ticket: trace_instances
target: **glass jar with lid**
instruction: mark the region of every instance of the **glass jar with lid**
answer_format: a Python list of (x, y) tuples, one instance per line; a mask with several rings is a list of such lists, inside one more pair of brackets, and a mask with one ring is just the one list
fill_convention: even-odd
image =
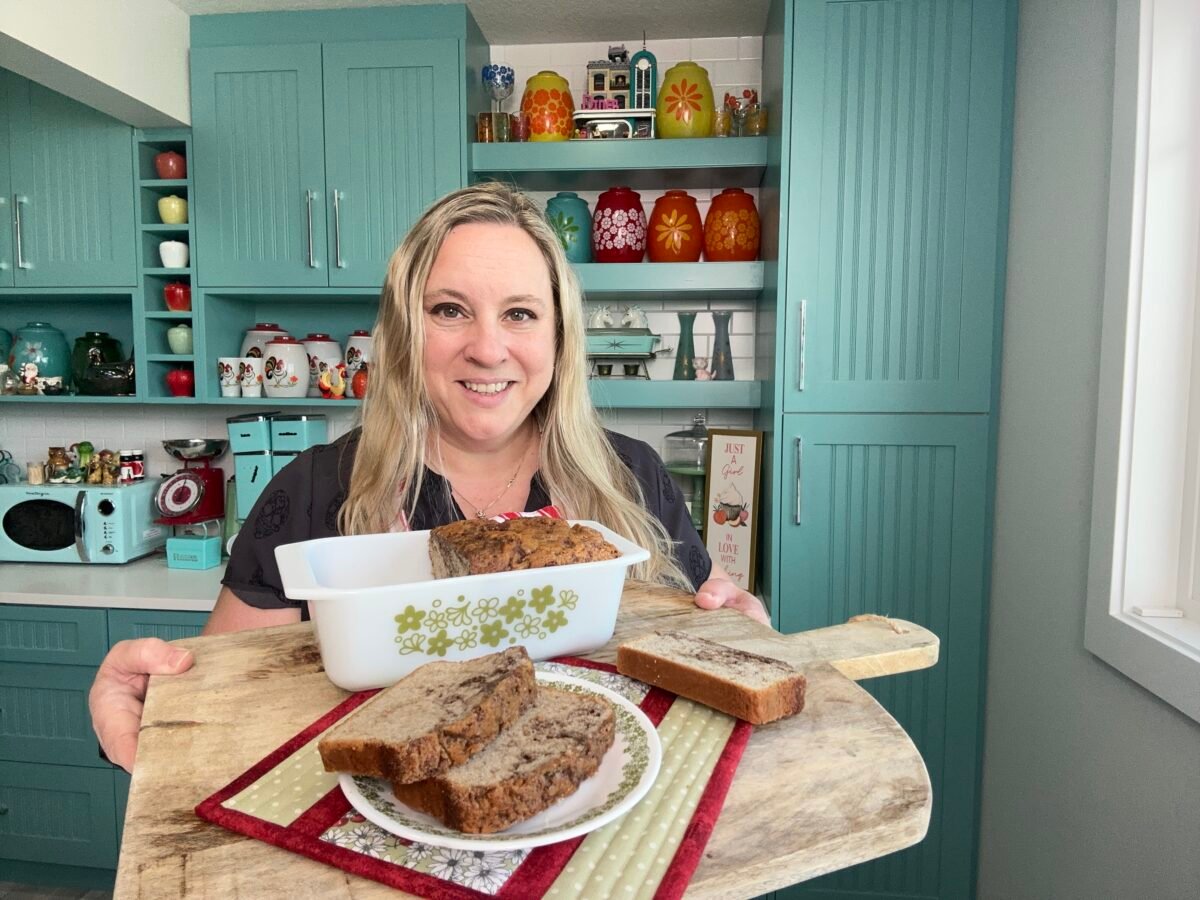
[(697, 413), (690, 428), (666, 434), (664, 441), (664, 462), (680, 490), (691, 514), (692, 521), (703, 539), (706, 519), (703, 508), (703, 498), (708, 450), (708, 432), (704, 415)]

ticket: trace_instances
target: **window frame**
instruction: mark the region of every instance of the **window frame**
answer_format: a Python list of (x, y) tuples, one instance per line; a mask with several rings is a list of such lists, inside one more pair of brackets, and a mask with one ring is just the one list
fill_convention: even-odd
[[(1084, 645), (1091, 652), (1196, 721), (1200, 721), (1200, 617), (1189, 593), (1196, 555), (1197, 513), (1200, 491), (1200, 340), (1196, 340), (1198, 301), (1195, 264), (1200, 248), (1167, 248), (1191, 275), (1177, 281), (1178, 291), (1168, 299), (1156, 294), (1152, 305), (1142, 305), (1147, 283), (1160, 269), (1154, 254), (1163, 251), (1165, 204), (1147, 204), (1147, 199), (1179, 187), (1167, 180), (1176, 176), (1150, 166), (1152, 154), (1161, 150), (1161, 140), (1151, 126), (1151, 97), (1156, 73), (1165, 86), (1170, 53), (1154, 58), (1154, 25), (1188, 25), (1169, 17), (1192, 15), (1192, 27), (1200, 27), (1200, 12), (1187, 6), (1188, 0), (1118, 0), (1106, 263), (1094, 467), (1091, 543)], [(1186, 351), (1188, 371), (1181, 382), (1167, 382), (1178, 424), (1164, 430), (1161, 404), (1144, 402), (1152, 371), (1147, 342), (1164, 333), (1163, 322), (1170, 315), (1179, 329), (1171, 343), (1176, 359)], [(1177, 486), (1174, 504), (1139, 503), (1132, 487), (1150, 482)], [(1173, 607), (1184, 614), (1178, 618), (1145, 617), (1134, 612), (1133, 607)], [(1183, 153), (1200, 180), (1200, 133)], [(1170, 568), (1146, 565), (1146, 559), (1173, 558)], [(1142, 404), (1137, 403), (1139, 364), (1143, 367)]]

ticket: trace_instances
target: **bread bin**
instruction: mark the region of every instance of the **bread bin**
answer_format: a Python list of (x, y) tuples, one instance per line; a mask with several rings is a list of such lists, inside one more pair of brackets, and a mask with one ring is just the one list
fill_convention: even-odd
[(324, 538), (278, 546), (275, 552), (286, 597), (307, 601), (326, 673), (336, 686), (353, 691), (389, 685), (427, 661), (470, 659), (521, 643), (534, 660), (589, 652), (605, 644), (613, 634), (627, 568), (648, 559), (650, 553), (594, 521), (578, 521), (600, 532), (619, 552), (617, 559), (434, 580), (428, 550), (429, 531)]

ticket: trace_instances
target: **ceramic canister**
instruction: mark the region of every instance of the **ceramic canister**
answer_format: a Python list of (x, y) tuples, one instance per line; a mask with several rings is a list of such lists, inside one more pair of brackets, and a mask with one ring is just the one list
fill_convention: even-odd
[(76, 385), (81, 383), (84, 372), (90, 365), (117, 362), (124, 359), (120, 342), (105, 332), (90, 331), (75, 339), (71, 354), (71, 369), (72, 377)]
[(569, 261), (576, 263), (588, 263), (592, 261), (591, 231), (591, 215), (586, 202), (573, 192), (559, 192), (547, 202), (546, 216), (557, 235)]
[(704, 256), (707, 261), (752, 261), (757, 259), (760, 242), (760, 225), (759, 216), (752, 197), (740, 188), (730, 188), (713, 197), (704, 223)]
[(695, 62), (683, 61), (671, 67), (665, 74), (656, 105), (656, 133), (659, 138), (680, 138), (707, 137), (712, 134), (715, 105), (713, 91), (706, 70)]
[(70, 384), (70, 351), (65, 337), (61, 331), (47, 323), (31, 322), (16, 331), (8, 359), (10, 370), (21, 379), (23, 367), (28, 363), (37, 366), (37, 378), (62, 377), (64, 386)]
[(368, 330), (356, 330), (347, 338), (346, 347), (346, 368), (347, 396), (352, 397), (357, 396), (352, 389), (354, 375), (363, 365), (371, 361), (372, 336)]
[(321, 393), (317, 383), (319, 376), (323, 370), (336, 367), (339, 363), (343, 363), (342, 349), (339, 343), (326, 333), (309, 333), (303, 341), (308, 358), (309, 376), (307, 395), (311, 397), (320, 397)]
[(167, 330), (167, 343), (172, 353), (179, 355), (190, 355), (193, 351), (193, 336), (191, 327), (185, 323), (178, 323)]
[(646, 221), (639, 194), (627, 187), (613, 187), (600, 195), (593, 215), (592, 246), (594, 261), (605, 263), (622, 263), (641, 262), (646, 248)]
[(274, 323), (257, 323), (251, 328), (247, 329), (238, 355), (242, 357), (252, 356), (262, 358), (267, 343), (277, 337), (285, 337), (289, 334)]
[(543, 70), (527, 80), (520, 107), (521, 112), (528, 114), (530, 119), (530, 141), (567, 141), (571, 135), (574, 109), (572, 96), (567, 80), (553, 71)]
[(683, 190), (670, 190), (656, 200), (648, 225), (648, 250), (650, 262), (695, 262), (700, 260), (703, 242), (703, 230), (696, 200)]
[(188, 208), (187, 201), (173, 194), (160, 198), (157, 202), (157, 207), (162, 223), (171, 225), (184, 224), (188, 222)]
[(160, 179), (182, 179), (186, 177), (186, 160), (182, 155), (172, 150), (168, 150), (160, 153), (155, 156), (154, 162), (156, 173)]
[(302, 398), (306, 396), (308, 385), (308, 357), (304, 344), (295, 338), (287, 337), (278, 337), (267, 343), (264, 355), (264, 386), (267, 396), (275, 398)]
[(189, 255), (189, 247), (187, 243), (179, 241), (167, 240), (159, 243), (158, 248), (163, 268), (187, 268)]

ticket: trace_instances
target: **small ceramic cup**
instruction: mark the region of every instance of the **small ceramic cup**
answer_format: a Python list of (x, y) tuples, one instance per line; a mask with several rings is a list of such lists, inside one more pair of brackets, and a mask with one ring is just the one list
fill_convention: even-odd
[(241, 395), (239, 380), (239, 366), (243, 360), (239, 357), (219, 357), (217, 367), (221, 393), (221, 397), (237, 397)]
[(159, 252), (164, 268), (186, 268), (188, 264), (189, 252), (188, 244), (178, 241), (164, 241), (159, 244)]
[(238, 379), (243, 397), (262, 397), (262, 386), (264, 375), (264, 360), (260, 357), (243, 357), (238, 359), (239, 369), (239, 375)]

